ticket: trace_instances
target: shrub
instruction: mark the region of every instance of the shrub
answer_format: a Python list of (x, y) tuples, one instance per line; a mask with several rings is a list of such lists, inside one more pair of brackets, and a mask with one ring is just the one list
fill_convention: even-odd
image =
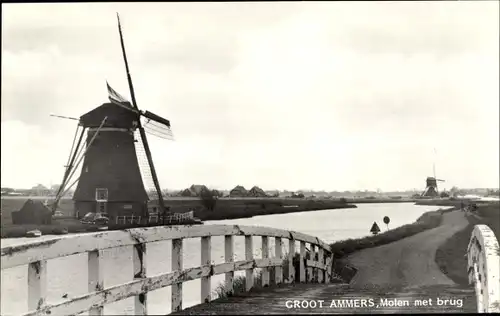
[(200, 192), (200, 197), (203, 205), (207, 210), (212, 211), (214, 210), (217, 202), (217, 200), (216, 196), (214, 196), (213, 192), (212, 192), (208, 190), (202, 190), (201, 194)]

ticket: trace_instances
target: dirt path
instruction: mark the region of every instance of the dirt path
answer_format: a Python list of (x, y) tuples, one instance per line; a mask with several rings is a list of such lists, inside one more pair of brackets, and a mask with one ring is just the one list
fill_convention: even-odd
[(355, 288), (384, 287), (391, 288), (411, 288), (441, 285), (456, 285), (453, 281), (441, 272), (435, 261), (435, 254), (438, 247), (454, 234), (467, 226), (468, 222), (463, 212), (459, 211), (455, 211), (444, 214), (442, 225), (438, 227), (386, 245), (363, 250), (348, 257), (347, 261), (359, 271), (350, 284)]

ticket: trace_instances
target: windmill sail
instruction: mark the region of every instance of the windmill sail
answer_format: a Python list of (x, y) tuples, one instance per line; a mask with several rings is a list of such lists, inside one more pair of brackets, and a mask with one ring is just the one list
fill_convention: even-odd
[(158, 193), (155, 186), (149, 163), (144, 146), (144, 138), (143, 140), (141, 134), (137, 129), (134, 133), (134, 136), (137, 141), (135, 143), (135, 147), (138, 163), (144, 186), (150, 200), (158, 200), (159, 198)]
[(153, 113), (149, 111), (142, 113), (146, 119), (143, 125), (147, 133), (164, 139), (173, 140), (174, 138), (171, 129), (170, 121)]
[(170, 127), (166, 126), (166, 125), (150, 119), (145, 118), (143, 124), (144, 129), (147, 134), (152, 135), (162, 139), (170, 140), (174, 140), (174, 137)]
[[(158, 196), (158, 200), (160, 208), (163, 214), (166, 211), (163, 198), (160, 187), (156, 171), (153, 164), (152, 157), (148, 142), (147, 143), (146, 133), (143, 127), (140, 118), (137, 125), (140, 135), (140, 140), (144, 148), (144, 152), (146, 156), (148, 163), (152, 179)], [(139, 110), (136, 100), (132, 80), (129, 69), (125, 48), (119, 15), (117, 13), (118, 27), (123, 57), (126, 70), (130, 93), (131, 96), (133, 109), (139, 113), (142, 114)]]

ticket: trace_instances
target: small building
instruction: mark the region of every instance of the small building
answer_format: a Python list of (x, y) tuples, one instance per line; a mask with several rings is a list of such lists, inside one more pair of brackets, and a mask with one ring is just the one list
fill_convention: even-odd
[(232, 197), (244, 197), (248, 196), (248, 191), (242, 186), (238, 185), (230, 191), (229, 196)]
[(31, 194), (35, 196), (48, 196), (51, 192), (51, 190), (43, 185), (42, 184), (38, 184), (37, 186), (31, 188)]
[(258, 186), (254, 186), (253, 188), (248, 191), (248, 195), (254, 197), (267, 197), (267, 194), (260, 188)]
[(192, 197), (194, 196), (194, 192), (193, 192), (188, 188), (187, 188), (183, 190), (179, 193), (179, 196), (186, 197)]
[(19, 211), (15, 211), (11, 213), (12, 219), (12, 223), (17, 225), (28, 224), (43, 225), (47, 225), (51, 224), (52, 218), (52, 213), (41, 201), (29, 199), (25, 203)]

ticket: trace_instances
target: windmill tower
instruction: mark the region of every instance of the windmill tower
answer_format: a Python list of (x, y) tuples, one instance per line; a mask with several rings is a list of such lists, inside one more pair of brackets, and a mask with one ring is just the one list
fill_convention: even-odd
[[(55, 212), (59, 200), (74, 184), (78, 182), (73, 198), (77, 215), (81, 217), (90, 212), (95, 213), (106, 213), (112, 222), (116, 216), (146, 216), (149, 198), (144, 185), (145, 176), (140, 167), (136, 149), (142, 149), (146, 156), (149, 175), (154, 184), (160, 210), (164, 215), (166, 210), (147, 139), (146, 132), (164, 139), (172, 139), (169, 121), (149, 111), (140, 111), (137, 105), (128, 66), (119, 17), (118, 24), (120, 37), (132, 102), (127, 100), (107, 85), (110, 103), (105, 103), (78, 118), (78, 124), (63, 180), (51, 210)], [(69, 181), (83, 160), (80, 177), (69, 186)], [(85, 144), (81, 144), (85, 134), (87, 135)], [(81, 128), (80, 135), (76, 144), (78, 132)]]

